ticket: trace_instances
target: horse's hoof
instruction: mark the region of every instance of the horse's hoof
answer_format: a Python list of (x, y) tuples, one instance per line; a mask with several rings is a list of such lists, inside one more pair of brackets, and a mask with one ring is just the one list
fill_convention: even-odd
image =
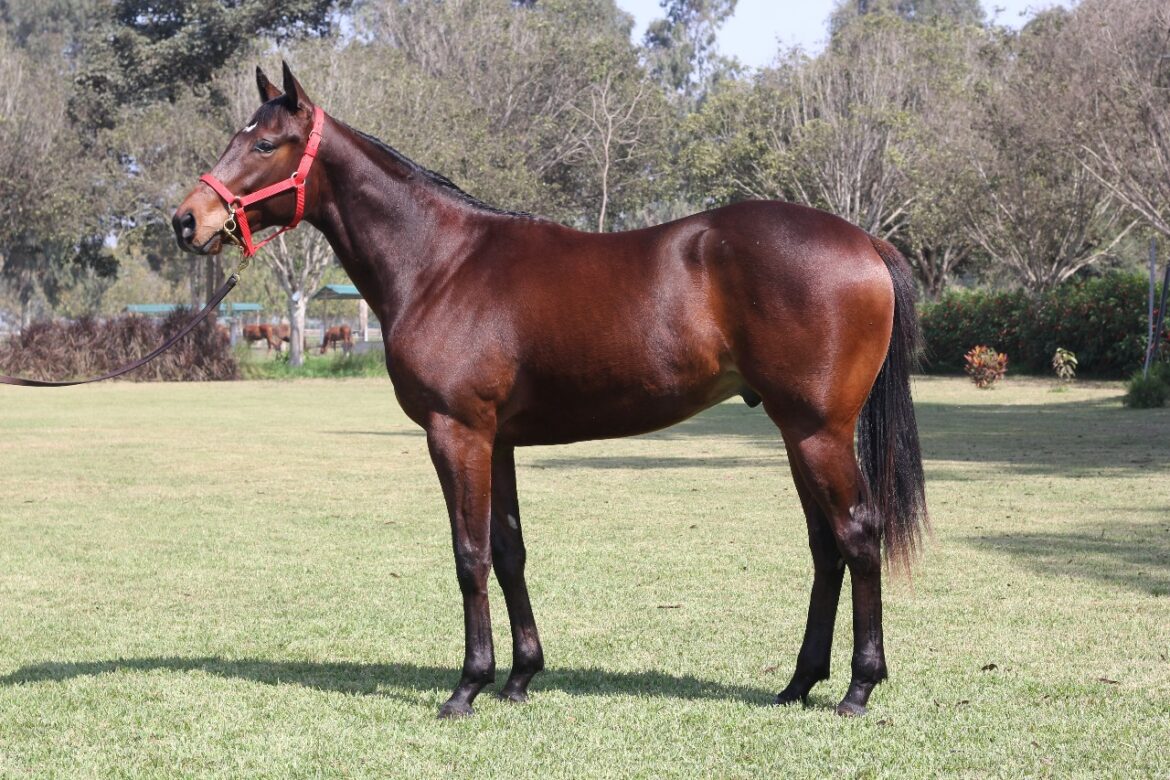
[(860, 717), (867, 714), (867, 707), (846, 701), (842, 701), (837, 707), (835, 711), (838, 716), (847, 717)]
[(447, 701), (440, 709), (438, 713), (438, 718), (445, 720), (457, 719), (471, 716), (473, 713), (473, 708), (467, 703)]
[(790, 688), (787, 688), (777, 695), (774, 702), (775, 706), (787, 706), (798, 702), (806, 706), (808, 702), (808, 697), (807, 692), (803, 694)]
[(520, 704), (528, 702), (529, 698), (525, 690), (510, 690), (506, 688), (496, 693), (496, 697), (501, 700), (513, 703)]

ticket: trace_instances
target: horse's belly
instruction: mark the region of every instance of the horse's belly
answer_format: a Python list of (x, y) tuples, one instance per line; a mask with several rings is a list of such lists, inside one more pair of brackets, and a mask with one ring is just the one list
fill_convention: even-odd
[(543, 393), (540, 387), (532, 388), (525, 402), (500, 421), (498, 434), (501, 439), (517, 446), (559, 444), (588, 440), (626, 437), (662, 429), (680, 422), (711, 406), (735, 395), (743, 389), (743, 379), (733, 372), (725, 373), (672, 392), (655, 392), (654, 388), (632, 386), (611, 388), (604, 392), (590, 392), (586, 389), (549, 388)]

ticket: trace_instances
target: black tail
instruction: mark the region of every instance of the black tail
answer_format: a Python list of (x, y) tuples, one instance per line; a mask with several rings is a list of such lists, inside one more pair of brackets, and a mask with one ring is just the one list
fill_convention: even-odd
[(870, 502), (883, 524), (884, 547), (888, 563), (908, 571), (921, 543), (922, 530), (928, 526), (923, 467), (917, 427), (910, 389), (910, 373), (917, 363), (920, 341), (920, 331), (915, 307), (916, 289), (909, 265), (895, 247), (881, 239), (872, 238), (873, 245), (886, 264), (893, 282), (895, 303), (892, 334), (886, 357), (858, 421), (857, 446), (859, 463), (868, 488)]

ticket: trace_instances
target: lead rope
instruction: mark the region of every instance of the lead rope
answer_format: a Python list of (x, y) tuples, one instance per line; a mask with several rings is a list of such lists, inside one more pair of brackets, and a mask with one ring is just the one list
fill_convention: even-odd
[(209, 315), (238, 283), (241, 272), (250, 264), (250, 258), (244, 256), (236, 269), (221, 286), (194, 319), (189, 322), (176, 334), (150, 353), (128, 365), (100, 376), (80, 380), (62, 381), (53, 381), (30, 379), (19, 377), (0, 375), (0, 384), (34, 387), (65, 387), (101, 381), (117, 377), (139, 368), (152, 360), (184, 337)]

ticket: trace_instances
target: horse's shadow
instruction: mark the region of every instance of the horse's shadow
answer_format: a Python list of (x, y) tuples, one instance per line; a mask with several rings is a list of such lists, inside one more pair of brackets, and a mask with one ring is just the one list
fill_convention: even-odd
[[(419, 693), (446, 692), (459, 676), (455, 668), (421, 666), (405, 663), (371, 664), (336, 662), (312, 662), (175, 656), (120, 659), (102, 661), (46, 662), (26, 665), (7, 675), (0, 676), (0, 687), (59, 681), (128, 671), (141, 672), (165, 671), (179, 673), (195, 672), (271, 685), (298, 685), (318, 690), (356, 695), (388, 696), (418, 703), (418, 696), (404, 696), (405, 690)], [(543, 672), (534, 682), (534, 690), (556, 690), (575, 696), (647, 696), (699, 701), (706, 700), (725, 700), (764, 705), (773, 702), (774, 692), (752, 687), (722, 684), (687, 675), (674, 675), (656, 671), (621, 672), (590, 668), (555, 668)], [(502, 669), (496, 676), (502, 685), (505, 673)]]

